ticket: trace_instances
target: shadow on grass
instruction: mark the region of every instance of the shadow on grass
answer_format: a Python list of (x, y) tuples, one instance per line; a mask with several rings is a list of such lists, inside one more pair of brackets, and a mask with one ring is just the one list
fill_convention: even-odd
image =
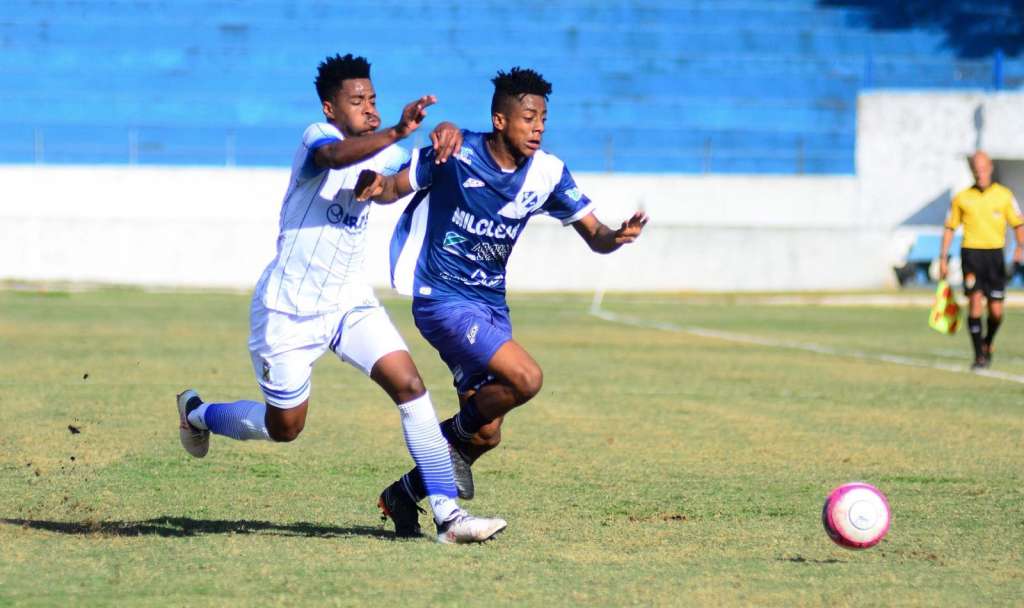
[(94, 535), (124, 537), (140, 536), (187, 537), (211, 534), (263, 534), (285, 536), (328, 538), (355, 536), (369, 536), (385, 539), (393, 539), (394, 535), (380, 528), (367, 526), (337, 527), (304, 522), (285, 524), (262, 521), (240, 520), (201, 520), (183, 517), (165, 516), (141, 521), (93, 521), (69, 522), (23, 519), (0, 519), (3, 524), (72, 535)]
[(798, 555), (791, 557), (780, 557), (776, 558), (776, 561), (781, 561), (795, 563), (822, 564), (828, 564), (845, 563), (845, 561), (833, 558), (821, 559), (804, 558), (803, 556)]

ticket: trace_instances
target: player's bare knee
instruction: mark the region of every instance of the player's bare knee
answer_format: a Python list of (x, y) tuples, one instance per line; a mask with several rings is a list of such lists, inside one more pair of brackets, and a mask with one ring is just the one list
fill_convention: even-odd
[(278, 442), (290, 442), (295, 440), (301, 433), (304, 428), (305, 420), (305, 414), (295, 415), (295, 410), (291, 410), (291, 415), (283, 415), (279, 413), (273, 416), (268, 415), (265, 421), (268, 434), (273, 441)]
[(520, 404), (525, 403), (531, 399), (540, 392), (543, 384), (543, 373), (540, 367), (536, 366), (523, 366), (514, 376), (511, 380)]
[(418, 373), (412, 373), (403, 376), (396, 384), (395, 393), (398, 403), (407, 403), (416, 399), (424, 395), (426, 390), (423, 380)]
[(294, 407), (286, 409), (276, 407), (268, 404), (266, 415), (264, 420), (269, 437), (275, 442), (290, 442), (295, 440), (304, 428), (309, 399)]
[(274, 442), (292, 442), (299, 436), (304, 428), (304, 421), (302, 422), (267, 425), (267, 430), (270, 437)]

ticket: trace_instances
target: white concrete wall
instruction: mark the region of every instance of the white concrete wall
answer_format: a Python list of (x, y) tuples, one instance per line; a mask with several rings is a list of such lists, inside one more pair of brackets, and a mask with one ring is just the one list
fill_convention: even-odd
[(253, 284), (274, 250), (277, 215), (276, 207), (288, 174), (277, 170), (230, 171), (221, 169), (89, 167), (25, 167), (9, 166), (0, 169), (0, 277), (37, 280), (61, 280), (152, 285), (217, 286), (239, 287)]
[[(614, 226), (642, 206), (653, 218), (641, 241), (607, 257), (591, 253), (573, 231), (548, 218), (534, 219), (522, 237), (510, 264), (509, 283), (512, 290), (589, 290), (599, 286), (619, 290), (768, 290), (856, 288), (884, 283), (889, 272), (873, 253), (883, 249), (884, 233), (863, 222), (857, 181), (851, 177), (619, 176), (584, 174), (576, 176), (583, 190), (599, 203), (598, 217)], [(0, 169), (0, 279), (61, 280), (150, 285), (250, 287), (273, 255), (279, 205), (287, 180), (287, 171), (275, 169), (7, 166)], [(371, 216), (369, 274), (378, 286), (387, 285), (386, 245), (400, 207), (376, 207)]]
[[(613, 227), (640, 205), (653, 217), (641, 240), (608, 256), (593, 255), (573, 232), (553, 222), (529, 226), (510, 262), (509, 288), (588, 290), (596, 285), (609, 289), (736, 291), (851, 289), (885, 285), (892, 273), (884, 264), (886, 231), (865, 223), (859, 208), (859, 190), (856, 178), (841, 176), (803, 177), (741, 176), (615, 176), (588, 174), (578, 176), (580, 187), (599, 203), (598, 217)], [(545, 270), (557, 264), (557, 272)]]
[(948, 189), (955, 193), (974, 182), (965, 159), (979, 146), (988, 151), (995, 159), (1024, 160), (1024, 93), (1018, 92), (900, 92), (880, 91), (861, 95), (858, 105), (856, 168), (862, 186), (863, 208), (881, 224), (895, 226)]

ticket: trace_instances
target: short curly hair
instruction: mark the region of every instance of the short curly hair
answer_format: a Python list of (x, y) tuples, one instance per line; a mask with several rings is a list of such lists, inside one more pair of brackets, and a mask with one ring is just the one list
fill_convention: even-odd
[(547, 100), (552, 91), (552, 86), (544, 77), (534, 70), (527, 68), (514, 67), (508, 72), (499, 70), (496, 76), (491, 80), (495, 87), (491, 105), (492, 114), (501, 110), (512, 99), (520, 100), (527, 95), (538, 95)]
[(316, 90), (321, 101), (327, 101), (334, 95), (341, 86), (344, 80), (349, 79), (370, 78), (370, 63), (363, 57), (356, 57), (350, 53), (343, 56), (337, 55), (329, 56), (319, 64), (317, 77), (315, 81)]

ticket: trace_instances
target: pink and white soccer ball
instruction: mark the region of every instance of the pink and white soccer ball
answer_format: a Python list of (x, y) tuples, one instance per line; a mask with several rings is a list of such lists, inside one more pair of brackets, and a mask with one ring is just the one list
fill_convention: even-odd
[(872, 485), (862, 482), (854, 482), (841, 485), (830, 492), (823, 507), (822, 520), (825, 529), (831, 539), (840, 546), (851, 549), (865, 549), (876, 545), (889, 531), (891, 520), (891, 511), (885, 495)]

